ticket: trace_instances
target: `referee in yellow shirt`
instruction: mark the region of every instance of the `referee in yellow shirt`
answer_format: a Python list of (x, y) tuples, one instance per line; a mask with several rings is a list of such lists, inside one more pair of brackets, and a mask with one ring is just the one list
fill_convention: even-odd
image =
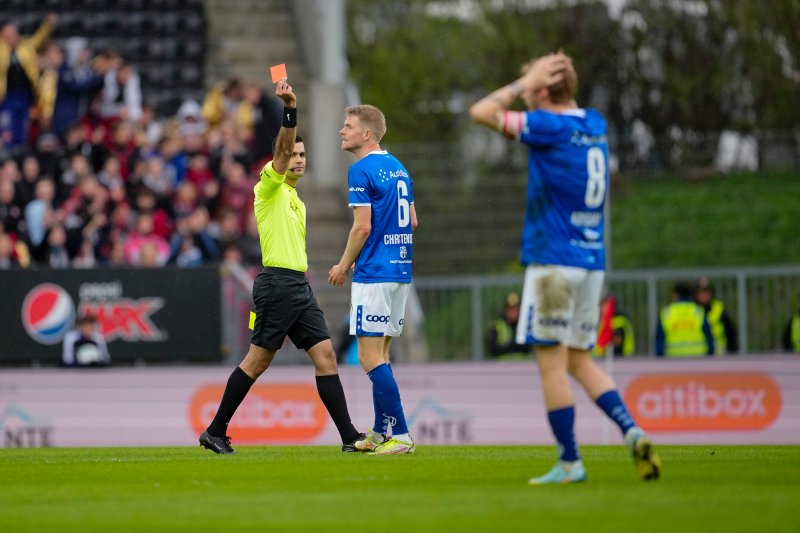
[(259, 182), (254, 189), (254, 205), (262, 252), (263, 269), (254, 282), (253, 292), (256, 314), (250, 348), (244, 359), (230, 375), (217, 414), (199, 440), (202, 446), (219, 454), (234, 453), (226, 432), (230, 420), (257, 378), (267, 369), (287, 335), (297, 347), (306, 350), (314, 363), (318, 393), (342, 437), (342, 452), (356, 451), (353, 442), (362, 437), (351, 422), (343, 389), (337, 371), (336, 357), (323, 314), (305, 277), (307, 259), (305, 246), (306, 224), (306, 210), (296, 191), (296, 183), (305, 171), (306, 156), (303, 142), (296, 134), (296, 96), (285, 78), (277, 84), (276, 95), (284, 101), (282, 124), (276, 142), (274, 159), (262, 168)]

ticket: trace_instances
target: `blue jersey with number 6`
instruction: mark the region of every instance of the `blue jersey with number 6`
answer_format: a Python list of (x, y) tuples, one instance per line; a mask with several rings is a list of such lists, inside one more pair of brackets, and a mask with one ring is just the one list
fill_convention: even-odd
[(608, 183), (608, 149), (606, 141), (606, 120), (598, 111), (591, 109), (573, 109), (559, 113), (539, 110), (520, 113), (519, 139), (530, 148), (527, 199), (520, 260), (524, 264), (547, 264), (571, 266), (593, 270), (602, 270), (605, 266), (605, 255), (603, 239), (604, 225), (604, 208)]
[(413, 242), (410, 207), (414, 202), (410, 175), (400, 161), (386, 151), (373, 151), (352, 165), (348, 171), (349, 207), (370, 206), (372, 210), (371, 221), (371, 232), (356, 262), (353, 281), (363, 283), (393, 282), (410, 283), (412, 275)]

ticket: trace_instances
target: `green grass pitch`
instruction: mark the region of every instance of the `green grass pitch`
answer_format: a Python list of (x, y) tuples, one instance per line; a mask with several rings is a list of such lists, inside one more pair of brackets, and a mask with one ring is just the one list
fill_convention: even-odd
[(421, 446), (414, 455), (382, 457), (340, 453), (337, 447), (239, 447), (236, 455), (220, 457), (198, 447), (168, 448), (15, 449), (0, 450), (0, 531), (285, 531), (289, 532), (432, 531), (577, 531), (682, 531), (800, 531), (800, 446), (659, 446), (663, 462), (663, 477), (654, 483), (637, 481), (633, 466), (623, 446), (585, 446), (581, 448), (589, 478), (587, 483), (565, 486), (526, 486), (527, 477), (545, 472), (555, 462), (552, 446)]

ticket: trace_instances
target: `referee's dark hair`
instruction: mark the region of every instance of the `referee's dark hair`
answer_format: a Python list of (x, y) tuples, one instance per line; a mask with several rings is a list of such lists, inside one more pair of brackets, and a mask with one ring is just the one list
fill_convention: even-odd
[[(277, 140), (277, 136), (273, 139), (272, 143), (271, 148), (273, 154), (275, 153), (275, 149)], [(302, 138), (298, 135), (296, 135), (295, 139), (295, 143), (302, 142), (304, 142)]]

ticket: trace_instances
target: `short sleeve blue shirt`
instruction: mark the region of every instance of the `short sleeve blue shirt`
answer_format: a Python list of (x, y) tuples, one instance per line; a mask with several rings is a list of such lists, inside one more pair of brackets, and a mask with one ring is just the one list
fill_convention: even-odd
[(591, 109), (575, 109), (559, 113), (539, 110), (522, 113), (522, 122), (519, 134), (520, 141), (529, 146), (529, 175), (520, 260), (524, 264), (547, 264), (579, 267), (591, 270), (605, 269), (604, 233), (604, 209), (608, 184), (608, 150), (606, 140), (606, 120), (598, 111)]
[(413, 250), (413, 239), (410, 208), (414, 201), (410, 174), (400, 161), (386, 151), (374, 151), (350, 166), (348, 177), (349, 192), (348, 199), (350, 207), (371, 206), (371, 232), (356, 262), (353, 281), (363, 283), (393, 282), (410, 283), (412, 276)]

